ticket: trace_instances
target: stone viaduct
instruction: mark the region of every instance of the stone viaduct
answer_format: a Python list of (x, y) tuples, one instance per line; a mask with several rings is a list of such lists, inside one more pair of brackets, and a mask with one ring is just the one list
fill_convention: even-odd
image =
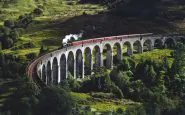
[[(141, 53), (145, 51), (149, 51), (155, 48), (170, 48), (174, 47), (177, 43), (177, 41), (182, 39), (184, 37), (180, 36), (165, 36), (155, 35), (148, 33), (146, 34), (138, 34), (126, 35), (116, 36), (97, 38), (98, 39), (104, 39), (103, 41), (99, 41), (95, 42), (87, 43), (75, 46), (71, 46), (54, 51), (43, 56), (38, 60), (37, 61), (36, 68), (36, 72), (39, 77), (44, 83), (48, 85), (51, 84), (57, 84), (61, 82), (63, 80), (70, 76), (74, 77), (74, 79), (79, 79), (83, 78), (87, 75), (91, 75), (93, 70), (94, 69), (100, 66), (104, 66), (108, 69), (110, 69), (120, 61), (122, 60), (123, 56), (135, 54), (133, 53)], [(113, 39), (108, 39), (110, 38), (115, 38)]]

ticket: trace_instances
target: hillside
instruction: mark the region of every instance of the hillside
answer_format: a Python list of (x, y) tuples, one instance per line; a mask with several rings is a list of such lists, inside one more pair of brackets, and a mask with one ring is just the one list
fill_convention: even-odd
[[(46, 45), (50, 50), (57, 49), (61, 44), (62, 39), (65, 35), (70, 34), (78, 33), (82, 30), (84, 30), (84, 34), (83, 39), (106, 36), (125, 34), (140, 33), (150, 32), (158, 34), (164, 34), (174, 32), (182, 31), (184, 28), (184, 21), (179, 19), (172, 21), (167, 18), (161, 17), (131, 16), (127, 16), (117, 15), (113, 13), (105, 13), (105, 9), (107, 9), (105, 5), (97, 4), (81, 4), (76, 1), (68, 2), (64, 0), (60, 1), (61, 0), (50, 0), (45, 2), (41, 0), (37, 2), (30, 0), (19, 0), (15, 3), (1, 5), (0, 21), (0, 25), (3, 25), (3, 21), (8, 19), (9, 20), (15, 20), (21, 15), (32, 12), (35, 8), (40, 7), (43, 9), (43, 14), (39, 16), (34, 17), (32, 22), (24, 31), (14, 44), (12, 48), (7, 49), (2, 51), (8, 54), (14, 54), (21, 58), (21, 59), (25, 60), (25, 55), (33, 52), (38, 53), (41, 46)], [(170, 6), (166, 7), (170, 12), (179, 12), (183, 13), (184, 6), (180, 5)], [(26, 44), (33, 43), (31, 48), (23, 48)], [(176, 14), (174, 13), (174, 17)]]

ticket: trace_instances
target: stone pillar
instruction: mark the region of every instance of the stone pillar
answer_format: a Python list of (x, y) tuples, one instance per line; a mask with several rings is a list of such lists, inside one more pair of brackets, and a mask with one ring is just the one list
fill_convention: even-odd
[(82, 78), (84, 78), (84, 69), (85, 71), (84, 66), (85, 68), (84, 64), (85, 58), (84, 60), (83, 54), (82, 52)]
[(121, 45), (119, 50), (121, 50), (119, 52), (121, 53), (117, 55), (119, 56), (119, 61), (122, 61), (123, 57), (122, 48), (124, 47)]
[[(92, 75), (93, 65), (93, 50), (91, 50), (91, 63), (90, 61), (91, 65), (91, 73)], [(94, 58), (95, 58), (95, 57), (94, 56)]]
[(143, 47), (141, 47), (143, 46), (139, 47), (139, 53), (143, 53)]
[[(57, 83), (60, 83), (61, 82), (61, 79), (60, 79), (60, 73), (62, 72), (60, 71), (60, 65), (58, 64), (58, 80)], [(59, 62), (58, 62), (59, 63)]]
[(113, 67), (113, 51), (111, 49), (111, 70)]
[(50, 83), (53, 84), (53, 67), (51, 70), (51, 79)]
[(46, 79), (45, 83), (48, 84), (48, 83), (47, 79), (48, 81), (47, 74), (47, 64), (45, 67), (45, 75)]
[(103, 50), (102, 52), (101, 50), (99, 55), (101, 55), (97, 57), (100, 57), (100, 61), (99, 59), (100, 63), (100, 66), (103, 66)]
[(65, 67), (66, 73), (66, 80), (68, 77), (68, 66), (67, 57), (66, 59), (66, 69)]
[(76, 59), (74, 57), (74, 76), (73, 74), (75, 80), (76, 78)]
[(41, 68), (39, 72), (37, 72), (41, 75), (39, 75), (42, 81), (43, 79), (42, 80), (43, 76), (42, 71), (43, 66), (41, 66)]

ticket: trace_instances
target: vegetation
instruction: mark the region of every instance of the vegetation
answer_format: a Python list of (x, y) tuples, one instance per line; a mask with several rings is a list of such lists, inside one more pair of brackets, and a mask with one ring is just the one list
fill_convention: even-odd
[(0, 0), (0, 114), (17, 115), (39, 115), (43, 114), (48, 115), (90, 115), (100, 113), (103, 115), (111, 114), (116, 115), (152, 115), (154, 114), (161, 115), (185, 114), (185, 105), (184, 101), (185, 95), (185, 78), (184, 74), (185, 58), (185, 47), (183, 43), (178, 44), (176, 48), (172, 49), (156, 49), (150, 52), (145, 52), (141, 54), (135, 54), (131, 56), (124, 56), (124, 59), (116, 66), (112, 70), (108, 70), (103, 67), (98, 68), (94, 70), (93, 74), (80, 81), (74, 80), (72, 76), (67, 79), (62, 81), (58, 86), (45, 86), (41, 88), (35, 85), (25, 74), (25, 70), (28, 62), (52, 50), (58, 49), (62, 40), (67, 34), (76, 33), (80, 30), (84, 31), (83, 39), (106, 36), (133, 33), (140, 33), (151, 32), (159, 34), (168, 34), (174, 32), (183, 33), (184, 29), (184, 18), (185, 14), (184, 9), (184, 0), (177, 0), (173, 2), (163, 2), (160, 0), (130, 0), (130, 3), (123, 0), (119, 0), (115, 2), (115, 0), (74, 0), (70, 1), (62, 0)]

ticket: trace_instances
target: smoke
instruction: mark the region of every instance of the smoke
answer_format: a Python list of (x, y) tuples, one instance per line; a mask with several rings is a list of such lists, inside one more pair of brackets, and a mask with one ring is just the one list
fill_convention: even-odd
[(81, 32), (78, 34), (72, 34), (66, 35), (62, 42), (63, 44), (67, 44), (68, 41), (73, 40), (80, 40), (82, 38), (84, 31), (82, 29)]

